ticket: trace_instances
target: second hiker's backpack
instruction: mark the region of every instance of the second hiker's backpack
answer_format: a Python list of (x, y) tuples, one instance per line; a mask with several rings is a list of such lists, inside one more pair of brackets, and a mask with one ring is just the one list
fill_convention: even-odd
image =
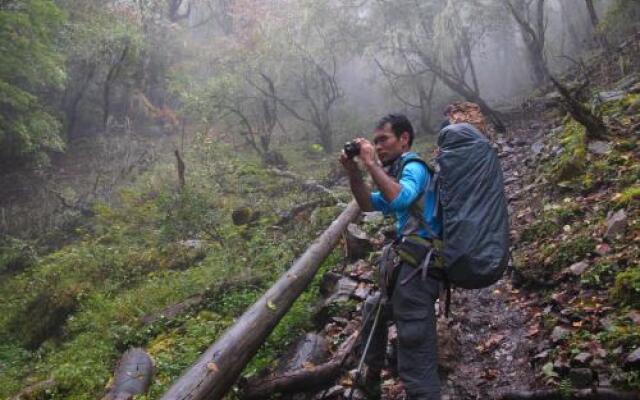
[(508, 263), (509, 233), (509, 221), (502, 172), (498, 156), (490, 141), (473, 126), (465, 123), (446, 126), (439, 134), (438, 143), (440, 150), (437, 160), (437, 173), (435, 189), (439, 198), (443, 227), (443, 250), (444, 266), (447, 278), (451, 284), (463, 288), (472, 289), (485, 287), (495, 283), (502, 275)]

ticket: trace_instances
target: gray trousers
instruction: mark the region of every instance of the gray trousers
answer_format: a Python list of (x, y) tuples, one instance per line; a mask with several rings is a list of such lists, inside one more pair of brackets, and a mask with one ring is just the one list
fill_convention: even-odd
[[(383, 368), (385, 359), (388, 330), (388, 325), (391, 320), (395, 321), (398, 333), (398, 371), (407, 393), (409, 400), (441, 400), (438, 371), (437, 340), (435, 308), (435, 301), (439, 296), (440, 282), (428, 276), (424, 281), (419, 273), (403, 285), (401, 283), (415, 268), (403, 262), (399, 267), (398, 275), (390, 302), (386, 303), (380, 315), (365, 361), (370, 371), (377, 372)], [(365, 302), (364, 313), (373, 313), (364, 328), (363, 340), (367, 339), (372, 328), (376, 310), (375, 309), (380, 294), (369, 296)]]

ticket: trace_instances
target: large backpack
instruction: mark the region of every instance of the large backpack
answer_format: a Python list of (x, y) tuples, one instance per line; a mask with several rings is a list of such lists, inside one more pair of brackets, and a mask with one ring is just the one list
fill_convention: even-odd
[(473, 289), (486, 287), (496, 282), (502, 275), (508, 263), (509, 245), (509, 221), (502, 172), (498, 156), (490, 141), (472, 125), (465, 123), (448, 125), (440, 131), (438, 142), (440, 152), (437, 158), (437, 165), (434, 182), (427, 190), (435, 190), (438, 197), (443, 226), (443, 247), (442, 252), (446, 277), (450, 283), (458, 287)]

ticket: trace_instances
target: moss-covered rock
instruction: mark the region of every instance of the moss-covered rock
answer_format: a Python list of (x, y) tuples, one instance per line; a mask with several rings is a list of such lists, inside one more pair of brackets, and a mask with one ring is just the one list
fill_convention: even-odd
[(614, 286), (610, 290), (610, 294), (614, 300), (620, 303), (637, 307), (640, 306), (640, 266), (635, 265), (616, 275)]
[(583, 174), (586, 166), (586, 129), (575, 120), (570, 119), (566, 124), (560, 136), (560, 144), (563, 151), (554, 162), (549, 176), (552, 181), (557, 183), (571, 180)]

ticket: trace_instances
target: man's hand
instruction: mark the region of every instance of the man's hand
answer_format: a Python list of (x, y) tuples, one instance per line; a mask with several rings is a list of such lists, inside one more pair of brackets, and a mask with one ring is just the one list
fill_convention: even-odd
[(359, 156), (366, 168), (368, 168), (376, 163), (375, 148), (373, 144), (364, 138), (357, 138), (353, 141), (358, 144), (360, 148), (360, 152), (358, 156)]
[[(351, 190), (358, 204), (363, 211), (374, 211), (370, 200), (370, 189), (364, 182), (358, 166), (354, 159), (347, 157), (344, 151), (342, 151), (339, 158), (340, 162), (347, 173)], [(362, 149), (360, 154), (362, 156)]]
[(357, 174), (359, 171), (357, 164), (354, 159), (348, 157), (343, 150), (340, 154), (339, 160), (343, 167), (349, 175)]

